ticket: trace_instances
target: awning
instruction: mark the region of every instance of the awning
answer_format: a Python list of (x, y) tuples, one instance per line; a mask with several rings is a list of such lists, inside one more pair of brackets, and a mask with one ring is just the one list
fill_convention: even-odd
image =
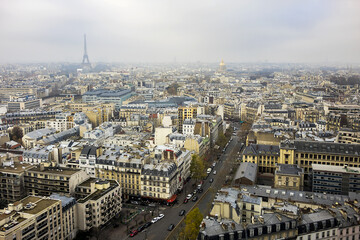
[(175, 201), (177, 197), (176, 193), (175, 195), (174, 195), (169, 199), (166, 201), (169, 203), (171, 203)]

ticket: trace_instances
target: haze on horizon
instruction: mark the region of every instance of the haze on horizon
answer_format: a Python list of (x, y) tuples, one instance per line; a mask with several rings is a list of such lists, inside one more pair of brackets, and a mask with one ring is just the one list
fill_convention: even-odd
[(3, 0), (0, 9), (0, 63), (33, 62), (81, 62), (83, 53), (83, 34), (87, 33), (88, 53), (91, 62), (172, 62), (175, 58), (179, 62), (218, 62), (222, 58), (227, 62), (256, 62), (260, 61), (277, 62), (329, 62), (360, 63), (360, 1), (356, 0), (243, 0), (186, 0), (180, 1), (158, 0), (147, 1), (143, 0), (104, 0), (100, 1), (90, 0)]

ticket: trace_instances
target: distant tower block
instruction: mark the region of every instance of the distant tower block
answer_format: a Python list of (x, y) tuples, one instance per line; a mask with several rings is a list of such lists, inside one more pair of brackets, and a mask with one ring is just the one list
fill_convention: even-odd
[(86, 34), (84, 34), (84, 53), (83, 57), (82, 64), (84, 67), (90, 67), (91, 69), (91, 66), (87, 52), (86, 38)]
[(224, 59), (222, 59), (219, 66), (219, 71), (222, 72), (226, 71), (226, 66), (223, 60)]

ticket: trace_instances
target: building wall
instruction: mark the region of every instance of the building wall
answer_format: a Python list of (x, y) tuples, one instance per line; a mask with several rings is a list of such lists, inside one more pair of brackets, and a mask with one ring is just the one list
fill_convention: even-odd
[(161, 127), (157, 127), (159, 128), (155, 128), (155, 145), (164, 145), (166, 143), (166, 139), (167, 135), (171, 134), (172, 132), (172, 127), (163, 128)]
[(299, 191), (302, 190), (303, 180), (302, 176), (291, 176), (283, 174), (275, 174), (274, 183), (274, 188), (291, 190), (295, 190)]

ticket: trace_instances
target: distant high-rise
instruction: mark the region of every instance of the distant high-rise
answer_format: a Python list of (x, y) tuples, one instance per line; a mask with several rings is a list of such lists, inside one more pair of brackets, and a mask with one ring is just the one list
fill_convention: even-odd
[(219, 72), (223, 72), (226, 71), (226, 66), (223, 60), (224, 59), (222, 59), (219, 66)]
[(90, 67), (91, 69), (91, 66), (87, 52), (86, 38), (86, 34), (84, 34), (84, 53), (83, 57), (82, 64), (84, 67)]

